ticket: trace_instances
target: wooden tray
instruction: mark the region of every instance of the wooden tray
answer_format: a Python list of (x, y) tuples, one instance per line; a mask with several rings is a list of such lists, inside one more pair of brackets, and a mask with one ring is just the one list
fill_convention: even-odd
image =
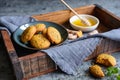
[[(55, 70), (57, 70), (57, 68), (55, 64), (47, 55), (48, 54), (43, 53), (39, 51), (33, 51), (27, 50), (21, 47), (14, 43), (8, 34), (7, 31), (3, 30), (0, 31), (1, 32), (3, 40), (6, 50), (7, 51), (13, 66), (14, 71), (16, 76), (16, 79), (20, 80), (24, 80), (40, 75), (45, 74), (51, 72)], [(75, 10), (80, 14), (88, 14), (93, 15), (99, 18), (100, 22), (100, 24), (97, 30), (100, 32), (104, 32), (108, 31), (112, 29), (119, 28), (120, 26), (120, 18), (117, 17), (111, 13), (101, 7), (97, 5), (89, 5), (91, 6), (86, 6), (73, 9)], [(53, 12), (45, 14), (33, 15), (32, 17), (36, 19), (37, 20), (51, 21), (54, 22), (64, 25), (66, 28), (70, 28), (69, 21), (68, 21), (71, 16), (73, 16), (73, 13), (69, 10), (60, 10), (62, 11)], [(87, 59), (88, 60), (94, 57), (98, 54), (102, 52), (112, 52), (119, 51), (120, 49), (120, 43), (116, 42), (117, 41), (112, 41), (108, 39), (104, 39), (103, 37), (103, 39), (99, 45), (98, 45), (96, 49)]]

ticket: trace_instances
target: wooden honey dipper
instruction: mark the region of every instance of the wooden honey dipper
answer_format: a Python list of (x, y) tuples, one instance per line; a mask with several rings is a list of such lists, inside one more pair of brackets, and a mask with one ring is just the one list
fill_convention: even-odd
[(74, 13), (80, 20), (81, 21), (88, 26), (91, 26), (91, 24), (87, 18), (80, 16), (79, 15), (76, 11), (71, 8), (64, 0), (61, 0), (62, 3)]

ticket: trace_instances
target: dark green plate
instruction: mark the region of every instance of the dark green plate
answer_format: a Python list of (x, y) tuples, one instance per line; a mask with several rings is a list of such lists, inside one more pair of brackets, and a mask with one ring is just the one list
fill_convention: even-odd
[(52, 22), (44, 21), (35, 21), (37, 22), (32, 22), (27, 24), (21, 25), (13, 34), (13, 38), (16, 43), (21, 46), (25, 48), (35, 50), (39, 50), (35, 48), (30, 45), (30, 43), (27, 43), (25, 44), (21, 42), (20, 37), (24, 30), (31, 25), (37, 24), (40, 23), (44, 23), (46, 26), (47, 27), (51, 26), (56, 28), (60, 33), (62, 37), (63, 40), (60, 44), (56, 45), (51, 45), (49, 48), (57, 46), (64, 42), (68, 37), (68, 33), (66, 29), (62, 26), (58, 24)]

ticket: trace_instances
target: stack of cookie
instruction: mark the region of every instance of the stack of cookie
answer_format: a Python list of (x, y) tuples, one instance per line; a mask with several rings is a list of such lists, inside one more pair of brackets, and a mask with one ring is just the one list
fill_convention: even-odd
[(21, 41), (24, 43), (30, 43), (34, 48), (41, 49), (45, 49), (49, 47), (50, 47), (51, 44), (55, 44), (54, 45), (58, 44), (62, 42), (62, 38), (60, 32), (54, 27), (50, 26), (46, 28), (46, 25), (41, 23), (33, 25), (32, 25), (25, 29), (22, 34), (21, 37)]

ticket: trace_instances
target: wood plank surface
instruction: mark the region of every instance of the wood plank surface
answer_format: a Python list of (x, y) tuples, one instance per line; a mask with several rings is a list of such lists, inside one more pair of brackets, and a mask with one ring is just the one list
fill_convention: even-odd
[[(71, 11), (67, 9), (68, 10), (64, 10), (53, 12), (48, 13), (44, 14), (34, 15), (32, 17), (37, 20), (51, 21), (54, 22), (61, 24), (63, 24), (67, 21), (68, 21), (70, 17), (74, 15)], [(86, 6), (78, 8), (73, 9), (80, 14), (92, 14), (94, 9), (95, 5), (89, 5), (91, 6)]]
[(85, 61), (87, 61), (91, 59), (96, 58), (96, 56), (97, 56), (102, 53), (109, 53), (110, 54), (115, 52), (120, 51), (120, 42), (111, 40), (109, 39), (103, 38), (102, 40), (96, 48), (93, 53), (86, 58)]
[(10, 59), (13, 66), (13, 69), (16, 76), (17, 80), (21, 80), (23, 77), (23, 73), (20, 66), (19, 60), (13, 45), (10, 37), (7, 31), (3, 30), (1, 32), (3, 40), (5, 47)]

